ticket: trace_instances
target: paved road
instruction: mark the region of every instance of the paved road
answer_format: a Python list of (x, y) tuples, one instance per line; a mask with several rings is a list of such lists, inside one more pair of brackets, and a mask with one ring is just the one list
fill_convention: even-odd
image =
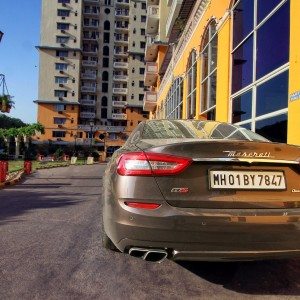
[(300, 297), (300, 261), (235, 263), (178, 263), (167, 261), (161, 264), (155, 264), (103, 249), (101, 245), (101, 193), (103, 165), (72, 167), (39, 171), (21, 185), (0, 191), (0, 299), (189, 299), (255, 299), (264, 296), (268, 299), (295, 299)]

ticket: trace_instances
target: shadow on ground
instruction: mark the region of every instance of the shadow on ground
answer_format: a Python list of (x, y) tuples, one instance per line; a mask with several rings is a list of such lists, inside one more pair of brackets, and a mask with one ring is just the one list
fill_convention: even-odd
[(191, 272), (204, 279), (215, 284), (221, 285), (225, 288), (240, 293), (255, 295), (279, 295), (300, 296), (300, 260), (281, 260), (276, 261), (266, 261), (244, 262), (183, 262), (179, 262), (178, 264)]

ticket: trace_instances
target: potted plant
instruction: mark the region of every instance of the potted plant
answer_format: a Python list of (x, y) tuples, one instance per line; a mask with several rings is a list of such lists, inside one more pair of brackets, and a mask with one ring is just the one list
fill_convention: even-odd
[(11, 96), (6, 94), (0, 96), (0, 108), (1, 112), (5, 112), (9, 113), (11, 108), (13, 107), (14, 103), (14, 101), (13, 101)]

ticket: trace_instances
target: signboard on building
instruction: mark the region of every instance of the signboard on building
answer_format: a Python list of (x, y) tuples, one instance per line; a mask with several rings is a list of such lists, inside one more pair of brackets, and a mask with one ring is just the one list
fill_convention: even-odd
[(300, 100), (300, 91), (296, 91), (296, 92), (290, 95), (290, 101), (292, 102), (293, 101)]

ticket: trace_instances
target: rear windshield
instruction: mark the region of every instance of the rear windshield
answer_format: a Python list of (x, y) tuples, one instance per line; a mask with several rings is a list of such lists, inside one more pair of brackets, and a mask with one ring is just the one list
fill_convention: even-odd
[(182, 138), (208, 139), (229, 140), (237, 140), (260, 141), (269, 141), (261, 136), (253, 132), (239, 126), (211, 121), (180, 120), (152, 120), (147, 122), (146, 121), (142, 134), (142, 139), (159, 139)]

